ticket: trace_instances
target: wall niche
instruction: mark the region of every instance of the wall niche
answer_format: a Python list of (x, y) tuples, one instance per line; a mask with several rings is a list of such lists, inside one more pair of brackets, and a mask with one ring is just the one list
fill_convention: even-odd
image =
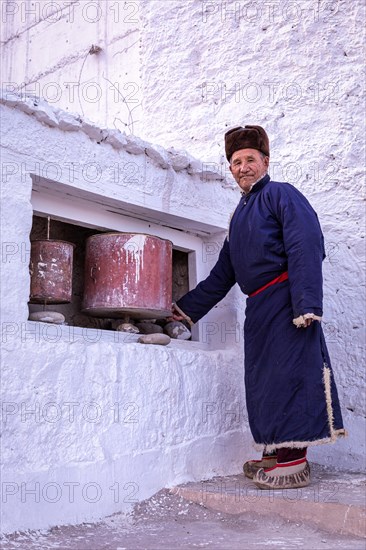
[[(74, 244), (72, 286), (72, 295), (70, 303), (46, 305), (29, 303), (29, 313), (50, 309), (63, 314), (67, 325), (108, 330), (114, 330), (116, 323), (115, 319), (96, 317), (87, 315), (81, 312), (84, 287), (84, 274), (86, 239), (92, 235), (108, 232), (108, 230), (100, 231), (79, 225), (58, 220), (50, 217), (49, 234), (50, 239), (66, 241)], [(173, 245), (172, 264), (172, 293), (173, 301), (176, 301), (189, 290), (189, 278), (188, 253), (176, 249)], [(30, 241), (47, 239), (48, 216), (34, 215), (30, 237)]]

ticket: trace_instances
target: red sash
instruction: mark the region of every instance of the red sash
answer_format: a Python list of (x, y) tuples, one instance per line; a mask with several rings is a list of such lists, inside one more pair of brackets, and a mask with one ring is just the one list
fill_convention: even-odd
[(288, 279), (288, 272), (284, 272), (279, 276), (275, 278), (249, 295), (249, 297), (252, 297), (258, 294), (269, 287), (277, 283), (283, 282), (284, 281)]

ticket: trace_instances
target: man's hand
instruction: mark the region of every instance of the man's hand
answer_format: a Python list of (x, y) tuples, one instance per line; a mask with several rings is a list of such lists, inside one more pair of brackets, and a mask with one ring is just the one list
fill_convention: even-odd
[(323, 319), (322, 318), (312, 313), (307, 313), (305, 314), (300, 316), (294, 319), (293, 318), (293, 323), (296, 327), (297, 328), (306, 328), (311, 325), (313, 321), (320, 321)]
[(189, 316), (184, 313), (174, 302), (172, 305), (172, 317), (168, 319), (171, 320), (180, 321), (184, 320), (187, 321), (190, 326), (193, 326), (194, 324)]
[(177, 321), (181, 321), (184, 320), (184, 317), (176, 311), (175, 304), (173, 303), (171, 308), (172, 310), (172, 316), (170, 317), (168, 317), (168, 321), (173, 321), (173, 320)]

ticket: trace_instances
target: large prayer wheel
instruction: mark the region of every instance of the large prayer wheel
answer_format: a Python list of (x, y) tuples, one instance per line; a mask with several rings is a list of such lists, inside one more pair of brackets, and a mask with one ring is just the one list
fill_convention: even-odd
[(137, 319), (146, 318), (162, 318), (171, 315), (172, 289), (172, 245), (170, 241), (146, 234), (116, 233), (105, 233), (91, 236), (87, 240), (86, 249), (83, 312), (89, 315), (101, 317), (121, 318), (127, 316)]
[(31, 277), (30, 298), (30, 303), (47, 304), (58, 304), (67, 303), (71, 302), (72, 292), (73, 252), (75, 244), (60, 240), (35, 240), (31, 242), (31, 249), (30, 272)]

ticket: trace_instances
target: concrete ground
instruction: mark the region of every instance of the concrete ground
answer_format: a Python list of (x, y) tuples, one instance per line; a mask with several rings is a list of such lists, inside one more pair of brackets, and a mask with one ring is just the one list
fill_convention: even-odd
[[(363, 478), (357, 474), (345, 473), (338, 475), (318, 467), (313, 468), (313, 482), (309, 488), (295, 491), (257, 492), (252, 482), (240, 475), (189, 484), (170, 490), (164, 489), (148, 500), (138, 504), (128, 517), (116, 514), (97, 524), (57, 527), (49, 531), (20, 533), (7, 536), (2, 539), (1, 546), (3, 550), (17, 549), (32, 550), (48, 549), (69, 550), (172, 550), (206, 548), (210, 550), (242, 550), (285, 549), (328, 550), (332, 549), (366, 550), (366, 540), (360, 536), (364, 530), (363, 516), (365, 495)], [(305, 517), (300, 517), (305, 504)], [(343, 524), (337, 524), (342, 517)], [(352, 522), (347, 521), (352, 516)]]

